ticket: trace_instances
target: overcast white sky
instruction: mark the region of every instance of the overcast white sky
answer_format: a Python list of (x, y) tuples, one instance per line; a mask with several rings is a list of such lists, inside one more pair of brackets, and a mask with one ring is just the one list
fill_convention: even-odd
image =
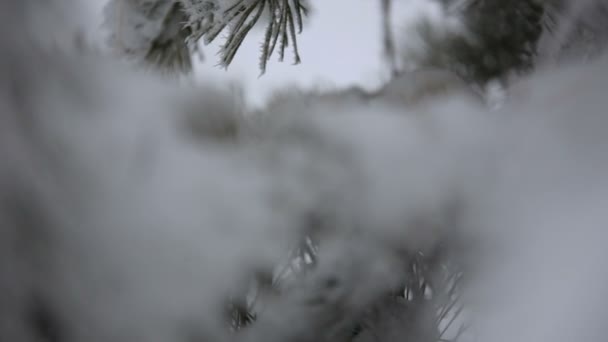
[[(378, 0), (312, 0), (313, 12), (304, 31), (298, 38), (299, 50), (303, 63), (293, 66), (291, 50), (286, 51), (286, 60), (282, 63), (277, 62), (277, 56), (273, 56), (265, 75), (260, 78), (258, 65), (260, 46), (263, 36), (263, 29), (251, 33), (241, 48), (228, 71), (215, 66), (218, 60), (215, 54), (218, 49), (216, 45), (204, 48), (206, 61), (198, 66), (196, 72), (198, 78), (213, 77), (224, 77), (244, 82), (248, 100), (255, 105), (261, 104), (272, 91), (294, 84), (304, 88), (319, 87), (345, 87), (357, 84), (367, 88), (378, 87), (387, 77), (387, 71), (381, 60), (380, 8)], [(394, 0), (393, 16), (398, 27), (402, 25), (421, 9), (420, 4), (427, 0)]]
[[(381, 60), (379, 0), (312, 0), (312, 13), (302, 34), (297, 37), (302, 61), (299, 65), (292, 65), (291, 50), (286, 50), (286, 60), (282, 63), (277, 62), (277, 56), (273, 56), (265, 75), (259, 77), (258, 59), (263, 32), (263, 28), (251, 32), (241, 47), (229, 69), (225, 70), (216, 66), (217, 60), (218, 42), (203, 48), (205, 60), (195, 66), (195, 79), (229, 79), (244, 84), (247, 99), (251, 104), (260, 105), (272, 91), (291, 85), (307, 88), (316, 87), (345, 87), (357, 84), (369, 88), (377, 87), (387, 78), (387, 72)], [(412, 17), (420, 8), (420, 3), (428, 0), (395, 0), (393, 15), (398, 26), (403, 25), (406, 17)], [(106, 0), (100, 0), (91, 3), (93, 10), (99, 12)]]
[(265, 75), (258, 77), (260, 72), (258, 66), (260, 46), (264, 33), (262, 29), (250, 34), (227, 71), (215, 67), (217, 46), (211, 46), (205, 49), (206, 61), (197, 68), (197, 76), (201, 78), (218, 75), (244, 81), (249, 101), (259, 103), (272, 90), (291, 84), (297, 84), (304, 87), (321, 86), (346, 86), (354, 84), (378, 84), (382, 76), (380, 57), (381, 53), (379, 40), (380, 32), (378, 1), (374, 0), (318, 0), (313, 3), (313, 12), (304, 31), (298, 38), (299, 48), (303, 63), (293, 66), (291, 50), (286, 50), (286, 60), (282, 63), (277, 62), (277, 56), (273, 56)]

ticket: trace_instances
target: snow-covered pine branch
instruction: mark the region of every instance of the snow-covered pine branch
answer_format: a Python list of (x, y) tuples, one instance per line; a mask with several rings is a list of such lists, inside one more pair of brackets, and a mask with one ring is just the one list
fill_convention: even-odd
[(192, 50), (196, 50), (200, 39), (206, 44), (213, 42), (223, 33), (227, 34), (220, 50), (220, 65), (228, 68), (245, 38), (262, 17), (267, 21), (260, 60), (260, 70), (264, 72), (268, 61), (276, 49), (279, 56), (279, 60), (283, 60), (287, 46), (292, 45), (295, 65), (301, 61), (297, 43), (297, 35), (303, 31), (304, 16), (308, 15), (308, 5), (306, 0), (111, 0), (106, 9), (106, 26), (111, 30), (111, 43), (120, 54), (131, 56), (164, 70), (189, 70), (191, 66), (190, 54)]

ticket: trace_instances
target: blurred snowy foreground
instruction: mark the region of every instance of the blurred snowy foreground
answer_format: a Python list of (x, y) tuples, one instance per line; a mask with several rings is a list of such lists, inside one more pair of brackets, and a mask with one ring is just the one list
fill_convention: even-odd
[[(407, 100), (420, 89), (404, 80), (385, 97), (346, 92), (324, 95), (288, 94), (258, 113), (245, 113), (237, 97), (218, 83), (192, 88), (131, 70), (125, 65), (95, 54), (48, 42), (54, 25), (40, 20), (35, 1), (1, 1), (0, 12), (0, 341), (323, 341), (323, 331), (338, 324), (327, 318), (360, 311), (398, 281), (401, 256), (431, 249), (447, 236), (464, 245), (459, 257), (470, 271), (463, 294), (479, 341), (562, 342), (606, 339), (608, 272), (607, 268), (608, 142), (608, 60), (604, 57), (590, 64), (549, 70), (515, 84), (501, 110), (489, 111), (470, 94), (436, 95), (425, 101)], [(255, 325), (234, 334), (225, 328), (223, 316), (227, 298), (245, 291), (254, 276), (272, 271), (303, 236), (319, 238), (318, 266), (285, 298), (270, 299)]]

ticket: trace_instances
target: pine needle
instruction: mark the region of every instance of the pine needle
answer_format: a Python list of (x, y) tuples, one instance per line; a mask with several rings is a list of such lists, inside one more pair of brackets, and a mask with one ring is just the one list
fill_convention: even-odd
[(292, 42), (294, 55), (294, 64), (299, 64), (301, 61), (298, 50), (296, 36), (296, 32), (294, 24), (293, 16), (292, 16), (291, 12), (288, 12), (288, 16), (289, 30)]
[(258, 11), (256, 12), (254, 17), (243, 28), (244, 19), (239, 21), (238, 25), (234, 29), (229, 38), (226, 44), (224, 54), (223, 52), (222, 64), (226, 67), (231, 63), (236, 53), (244, 40), (246, 36), (261, 16), (265, 7), (266, 1), (261, 0), (254, 4), (243, 14), (242, 18), (247, 18), (253, 10), (257, 7)]

